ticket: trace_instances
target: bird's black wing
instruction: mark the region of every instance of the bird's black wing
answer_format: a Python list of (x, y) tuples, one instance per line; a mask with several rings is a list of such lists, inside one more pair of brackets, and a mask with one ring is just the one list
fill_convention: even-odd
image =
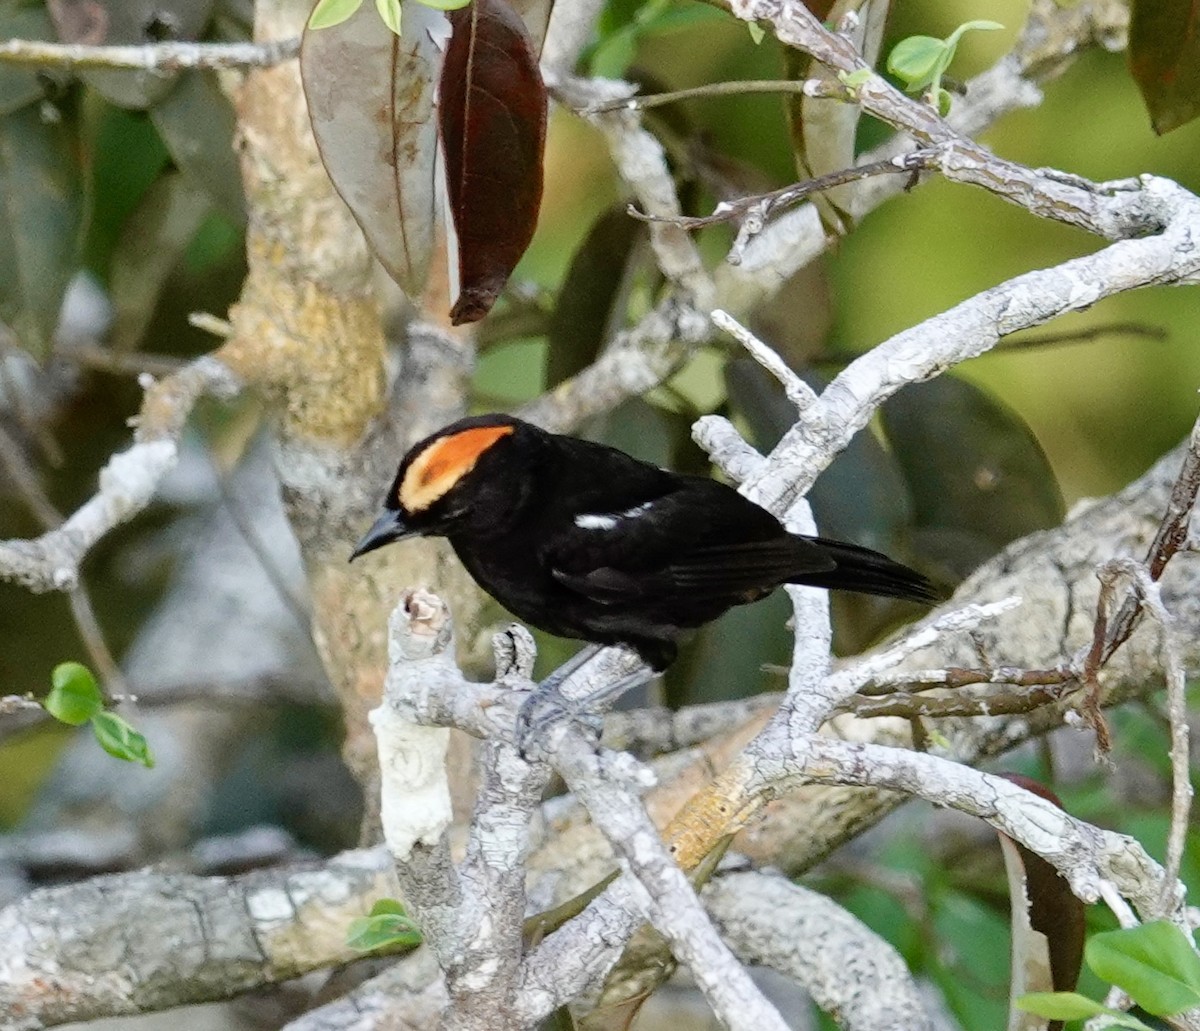
[(734, 598), (760, 594), (798, 576), (833, 572), (835, 562), (817, 549), (798, 549), (796, 540), (784, 540), (746, 542), (700, 548), (671, 556), (660, 564), (622, 565), (600, 565), (584, 571), (551, 566), (555, 579), (571, 589), (605, 603), (616, 604), (637, 598), (668, 595), (689, 596), (699, 599)]
[(789, 536), (769, 513), (736, 494), (732, 489), (712, 481), (684, 481), (682, 488), (652, 498), (619, 512), (577, 514), (548, 545), (546, 561), (556, 581), (605, 605), (656, 597), (740, 600), (750, 594), (764, 593), (792, 576), (828, 572), (835, 567), (834, 561), (799, 537)]

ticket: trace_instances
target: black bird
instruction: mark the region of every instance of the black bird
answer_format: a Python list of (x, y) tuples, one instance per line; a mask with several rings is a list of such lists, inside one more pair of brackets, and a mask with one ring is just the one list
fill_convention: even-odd
[(416, 444), (402, 461), (379, 518), (358, 544), (352, 559), (392, 542), (418, 535), (445, 536), (476, 583), (517, 617), (552, 634), (603, 645), (626, 644), (657, 672), (673, 662), (681, 637), (736, 605), (756, 601), (786, 582), (931, 602), (938, 594), (923, 576), (875, 551), (845, 543), (788, 533), (773, 515), (719, 481), (665, 471), (608, 446), (548, 432), (511, 416), (492, 414), (459, 420)]

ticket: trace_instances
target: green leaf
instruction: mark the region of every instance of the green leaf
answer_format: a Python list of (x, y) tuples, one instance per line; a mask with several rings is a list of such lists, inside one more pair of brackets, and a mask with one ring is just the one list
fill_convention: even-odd
[(729, 17), (721, 11), (703, 4), (674, 4), (666, 0), (607, 0), (597, 26), (599, 41), (584, 55), (593, 75), (605, 77), (622, 76), (635, 57), (639, 41), (649, 36), (691, 27), (709, 21), (727, 21)]
[(1133, 0), (1131, 7), (1128, 51), (1131, 73), (1138, 86), (1156, 132), (1162, 134), (1189, 122), (1200, 113), (1200, 10), (1192, 0)]
[(55, 719), (73, 726), (81, 725), (102, 711), (104, 703), (103, 696), (91, 671), (78, 662), (64, 662), (55, 667), (52, 673), (52, 688), (43, 702), (43, 706)]
[(65, 115), (45, 120), (39, 105), (32, 105), (0, 118), (0, 320), (8, 322), (22, 345), (39, 357), (49, 351), (66, 287), (78, 267), (83, 215), (83, 191), (72, 125)]
[(449, 11), (456, 10), (466, 7), (472, 0), (417, 0), (425, 6), (437, 10)]
[(401, 36), (401, 9), (400, 0), (375, 0), (377, 11), (387, 27), (397, 36)]
[[(167, 40), (191, 41), (200, 39), (211, 20), (215, 0), (124, 0), (119, 3), (107, 2), (103, 6), (107, 21), (104, 44), (143, 45), (150, 41), (149, 32)], [(80, 72), (80, 77), (113, 104), (124, 108), (145, 109), (164, 97), (175, 84), (176, 75), (158, 70), (124, 69), (89, 69)]]
[(546, 389), (552, 389), (593, 362), (613, 332), (621, 326), (631, 284), (627, 270), (636, 257), (636, 243), (648, 236), (645, 226), (627, 215), (623, 204), (601, 212), (572, 257), (549, 324), (546, 357)]
[(354, 14), (361, 4), (363, 0), (318, 0), (313, 9), (308, 22), (308, 28), (316, 30), (334, 26), (346, 20)]
[(1003, 24), (989, 20), (971, 20), (964, 23), (957, 28), (946, 38), (945, 43), (951, 50), (952, 56), (962, 36), (969, 31), (989, 31), (1000, 30), (1004, 28)]
[(909, 37), (896, 44), (888, 58), (887, 67), (890, 72), (902, 80), (909, 91), (916, 92), (928, 86), (939, 88), (942, 75), (953, 60), (961, 38), (967, 31), (1002, 29), (1002, 25), (993, 21), (975, 20), (960, 25), (944, 41), (926, 36)]
[(171, 158), (151, 121), (140, 114), (98, 100), (90, 116), (91, 151), (90, 178), (87, 188), (91, 203), (84, 244), (84, 260), (88, 267), (102, 280), (107, 278), (114, 248), (146, 192), (169, 164)]
[(899, 41), (890, 52), (887, 62), (887, 70), (901, 80), (909, 91), (917, 91), (931, 84), (949, 64), (950, 59), (946, 43), (942, 40), (927, 36), (912, 36)]
[(172, 169), (159, 176), (146, 192), (137, 208), (126, 221), (111, 258), (110, 275), (110, 292), (115, 309), (115, 318), (108, 341), (118, 351), (136, 351), (155, 312), (160, 294), (212, 207), (209, 196), (185, 173)]
[(852, 72), (848, 73), (843, 71), (839, 71), (837, 76), (840, 82), (849, 89), (853, 90), (858, 88), (865, 84), (871, 77), (873, 73), (870, 68), (860, 68)]
[(369, 916), (395, 915), (403, 917), (407, 917), (407, 910), (399, 900), (386, 897), (376, 901), (369, 912)]
[(909, 385), (885, 403), (881, 411), (882, 426), (910, 490), (921, 551), (944, 568), (948, 578), (964, 576), (982, 561), (1013, 540), (1060, 523), (1065, 509), (1053, 472), (1032, 431), (1017, 414), (979, 388), (958, 377), (946, 375), (925, 383)]
[(103, 711), (92, 717), (93, 732), (100, 746), (111, 755), (121, 760), (139, 763), (147, 768), (153, 768), (154, 761), (145, 737), (121, 717), (111, 712)]
[(1121, 988), (1141, 1007), (1154, 1015), (1171, 1016), (1200, 1004), (1200, 957), (1186, 935), (1177, 926), (1165, 921), (1156, 921), (1135, 927), (1093, 935), (1086, 945), (1085, 954), (1088, 965), (1096, 974)]
[[(0, 0), (0, 40), (25, 39), (48, 40), (54, 38), (54, 28), (44, 4), (32, 6), (22, 4), (17, 0)], [(46, 94), (45, 69), (0, 65), (0, 115), (6, 115), (41, 98)], [(56, 74), (53, 79), (57, 80), (61, 77)]]
[(1107, 1013), (1108, 1009), (1101, 1003), (1075, 992), (1035, 992), (1022, 995), (1016, 1001), (1017, 1007), (1023, 1011), (1056, 1020), (1080, 1020)]
[(246, 216), (240, 171), (233, 145), (235, 118), (230, 102), (218, 85), (212, 71), (190, 70), (181, 74), (176, 88), (151, 108), (149, 115), (175, 163), (204, 190), (222, 212), (237, 224), (244, 225)]
[(1132, 1029), (1136, 1031), (1153, 1031), (1146, 1024), (1126, 1013), (1109, 1008), (1090, 998), (1074, 992), (1046, 992), (1042, 993), (1029, 993), (1017, 999), (1016, 1004), (1019, 1009), (1054, 1020), (1070, 1021), (1087, 1019), (1095, 1016), (1104, 1015), (1112, 1018), (1112, 1023), (1108, 1025)]
[(951, 108), (952, 100), (951, 94), (944, 88), (939, 87), (936, 95), (937, 107), (939, 115), (943, 117), (947, 116)]
[(362, 952), (413, 948), (421, 943), (422, 935), (416, 924), (408, 916), (404, 906), (397, 899), (385, 898), (375, 902), (368, 916), (355, 919), (348, 928), (346, 942), (349, 948)]

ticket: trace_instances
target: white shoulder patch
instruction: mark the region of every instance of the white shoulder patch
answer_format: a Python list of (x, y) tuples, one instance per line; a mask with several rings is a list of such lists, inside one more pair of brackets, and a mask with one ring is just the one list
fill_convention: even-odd
[(651, 509), (654, 501), (648, 501), (616, 514), (581, 514), (576, 516), (574, 521), (576, 526), (582, 529), (597, 530), (610, 530), (615, 528), (621, 520), (637, 518)]
[(574, 521), (576, 526), (581, 529), (596, 530), (608, 530), (614, 528), (617, 524), (618, 520), (616, 516), (604, 514), (581, 514), (576, 516)]

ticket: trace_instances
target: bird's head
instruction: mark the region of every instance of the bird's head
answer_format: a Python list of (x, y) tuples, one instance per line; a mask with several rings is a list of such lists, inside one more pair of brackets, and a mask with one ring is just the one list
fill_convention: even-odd
[(390, 543), (415, 536), (446, 536), (469, 525), (474, 533), (485, 533), (490, 525), (499, 525), (529, 494), (536, 464), (536, 452), (544, 435), (537, 428), (511, 416), (492, 414), (461, 419), (415, 444), (401, 462), (379, 517), (354, 549), (351, 560)]

